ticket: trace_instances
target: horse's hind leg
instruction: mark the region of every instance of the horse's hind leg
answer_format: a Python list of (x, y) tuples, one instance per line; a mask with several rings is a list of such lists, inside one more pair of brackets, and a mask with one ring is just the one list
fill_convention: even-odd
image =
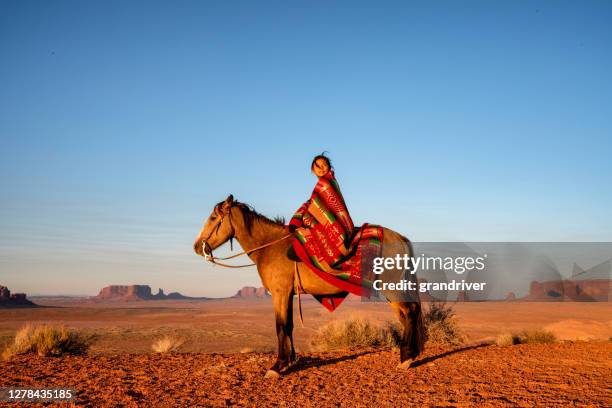
[(295, 361), (295, 354), (292, 337), (293, 325), (293, 295), (291, 291), (274, 291), (272, 295), (275, 313), (276, 328), (278, 343), (278, 354), (276, 362), (266, 373), (266, 377), (277, 377), (283, 368), (287, 367), (292, 361)]
[(400, 363), (409, 363), (419, 355), (423, 351), (425, 339), (425, 329), (422, 316), (422, 309), (420, 303), (416, 302), (389, 302), (401, 323), (403, 328), (400, 345)]

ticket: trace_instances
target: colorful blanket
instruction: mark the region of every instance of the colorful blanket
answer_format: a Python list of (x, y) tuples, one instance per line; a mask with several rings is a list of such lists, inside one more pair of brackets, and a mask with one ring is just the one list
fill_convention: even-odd
[(320, 277), (344, 292), (334, 296), (315, 296), (315, 298), (331, 311), (335, 310), (349, 293), (369, 297), (371, 288), (372, 259), (381, 255), (382, 227), (365, 223), (361, 228), (355, 228), (332, 170), (319, 179), (309, 200), (301, 206), (292, 218), (289, 224), (297, 227), (293, 244), (296, 255)]

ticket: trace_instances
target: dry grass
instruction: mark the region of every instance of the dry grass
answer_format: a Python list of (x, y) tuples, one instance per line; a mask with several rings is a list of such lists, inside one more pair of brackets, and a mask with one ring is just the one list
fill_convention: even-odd
[(321, 327), (313, 337), (311, 341), (311, 346), (314, 351), (326, 351), (344, 349), (367, 348), (384, 348), (397, 346), (399, 343), (400, 334), (396, 326), (390, 323), (383, 326), (376, 325), (367, 320), (360, 318), (351, 318), (344, 320), (334, 320)]
[(165, 336), (154, 341), (152, 345), (152, 350), (157, 353), (161, 353), (176, 352), (185, 342), (180, 338), (172, 336)]
[(428, 342), (440, 345), (460, 345), (464, 343), (465, 337), (458, 328), (453, 307), (443, 302), (431, 302), (427, 310), (424, 315), (424, 323), (427, 329)]
[(495, 344), (499, 346), (509, 346), (519, 344), (551, 344), (556, 342), (557, 338), (552, 332), (540, 329), (533, 330), (525, 330), (520, 334), (514, 334), (506, 333), (499, 335), (496, 339)]
[(540, 329), (530, 330), (523, 331), (519, 337), (520, 343), (523, 344), (551, 344), (557, 342), (556, 336), (551, 332), (546, 330)]
[[(334, 320), (321, 327), (313, 337), (311, 341), (311, 348), (315, 351), (326, 351), (342, 349), (367, 348), (377, 348), (398, 347), (401, 339), (401, 329), (393, 323), (389, 322), (382, 326), (374, 324), (367, 320), (360, 318), (350, 318), (346, 320)], [(439, 345), (460, 345), (464, 343), (465, 337), (457, 327), (453, 307), (441, 302), (432, 302), (423, 316), (425, 326), (427, 330), (428, 342)]]
[(504, 333), (500, 335), (495, 339), (495, 344), (498, 346), (504, 347), (519, 344), (519, 337), (510, 333)]
[(36, 353), (41, 356), (60, 356), (69, 354), (74, 355), (85, 354), (89, 347), (91, 339), (74, 330), (62, 326), (42, 325), (27, 324), (18, 331), (12, 344), (3, 352), (2, 357), (5, 359), (9, 359), (16, 355), (32, 353)]

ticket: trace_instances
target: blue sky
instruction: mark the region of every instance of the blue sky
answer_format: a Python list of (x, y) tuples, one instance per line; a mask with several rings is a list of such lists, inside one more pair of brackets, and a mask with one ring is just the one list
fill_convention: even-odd
[(191, 245), (211, 207), (230, 193), (266, 214), (289, 216), (308, 196), (315, 180), (307, 168), (313, 155), (327, 149), (355, 222), (378, 222), (419, 241), (612, 241), (611, 191), (612, 103), (612, 3), (607, 1), (419, 2), (153, 2), (0, 1), (0, 284), (31, 293), (93, 294), (107, 284), (143, 283), (190, 295), (226, 296), (245, 284), (260, 285), (255, 270), (231, 271), (207, 266), (193, 254)]

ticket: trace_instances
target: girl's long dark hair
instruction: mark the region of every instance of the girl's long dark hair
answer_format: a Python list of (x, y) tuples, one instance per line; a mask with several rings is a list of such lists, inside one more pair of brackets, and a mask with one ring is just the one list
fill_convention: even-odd
[(314, 157), (311, 164), (311, 170), (313, 170), (316, 162), (318, 159), (322, 159), (325, 160), (328, 166), (331, 170), (333, 170), (333, 166), (332, 166), (330, 158), (325, 154), (328, 152), (322, 152), (322, 153)]

